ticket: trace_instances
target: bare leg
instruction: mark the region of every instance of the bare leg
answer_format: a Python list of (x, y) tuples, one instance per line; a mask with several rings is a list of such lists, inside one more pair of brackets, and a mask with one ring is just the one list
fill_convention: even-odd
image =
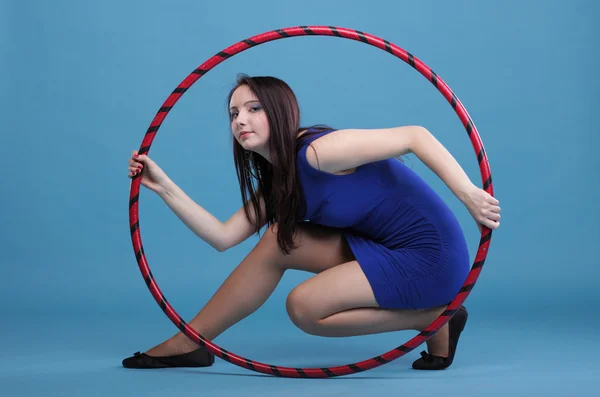
[[(230, 275), (205, 306), (188, 324), (208, 340), (212, 340), (225, 330), (257, 310), (271, 295), (287, 269), (295, 269), (318, 273), (350, 260), (354, 258), (342, 235), (338, 231), (303, 223), (295, 239), (299, 247), (285, 257), (276, 246), (276, 228), (269, 228), (256, 246)], [(185, 353), (196, 349), (199, 347), (182, 333), (178, 332), (171, 338), (149, 350), (145, 353), (152, 356), (166, 356)]]
[[(290, 294), (287, 301), (288, 312), (294, 324), (309, 334), (328, 337), (340, 337), (372, 334), (410, 329), (422, 330), (432, 322), (445, 310), (446, 306), (428, 309), (414, 310), (398, 310), (382, 309), (378, 306), (369, 283), (357, 262), (353, 260), (322, 272), (298, 286)], [(447, 324), (434, 336), (428, 340), (428, 349), (431, 355), (448, 356), (448, 329)]]
[[(212, 340), (227, 329), (255, 311), (268, 299), (287, 269), (302, 270), (319, 274), (292, 290), (287, 302), (288, 311), (293, 322), (307, 333), (324, 336), (340, 336), (361, 335), (407, 329), (423, 329), (443, 311), (444, 307), (414, 311), (410, 310), (387, 310), (378, 307), (369, 284), (341, 234), (337, 230), (304, 223), (295, 239), (299, 247), (286, 256), (282, 255), (276, 245), (276, 236), (273, 228), (268, 229), (258, 244), (231, 274), (202, 310), (189, 322), (190, 326), (206, 338)], [(153, 356), (166, 356), (185, 353), (197, 349), (196, 345), (180, 332), (146, 352)], [(429, 353), (441, 356), (448, 356), (449, 327), (445, 326), (427, 342)]]

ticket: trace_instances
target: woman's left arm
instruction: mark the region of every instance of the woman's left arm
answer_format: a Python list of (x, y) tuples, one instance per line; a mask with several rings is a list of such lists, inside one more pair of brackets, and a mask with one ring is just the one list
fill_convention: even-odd
[(500, 212), (499, 202), (485, 191), (476, 187), (469, 179), (464, 171), (453, 157), (445, 148), (426, 128), (419, 126), (403, 126), (399, 127), (368, 130), (354, 129), (339, 130), (318, 138), (311, 143), (312, 150), (307, 151), (307, 160), (311, 166), (325, 172), (333, 173), (353, 168), (368, 163), (399, 156), (412, 152), (425, 164), (442, 179), (450, 189), (467, 207), (477, 223), (494, 229), (499, 226)]
[(438, 176), (461, 202), (463, 202), (479, 226), (481, 224), (492, 229), (499, 228), (500, 212), (499, 201), (484, 190), (479, 188), (472, 183), (462, 168), (455, 159), (443, 145), (426, 129), (422, 128), (415, 135), (411, 143), (410, 151), (414, 153), (422, 162)]

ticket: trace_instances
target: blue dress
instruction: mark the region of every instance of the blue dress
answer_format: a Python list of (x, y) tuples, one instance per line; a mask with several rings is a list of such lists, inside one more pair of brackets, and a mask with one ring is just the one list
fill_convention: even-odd
[(306, 209), (303, 219), (312, 223), (340, 229), (371, 286), (379, 307), (389, 309), (419, 309), (448, 304), (458, 293), (470, 270), (469, 252), (462, 230), (456, 218), (447, 205), (427, 183), (396, 158), (379, 161), (359, 166), (353, 174), (337, 175), (321, 171), (311, 166), (305, 158), (309, 143), (334, 130), (327, 130), (301, 138), (297, 154), (298, 180), (302, 188)]

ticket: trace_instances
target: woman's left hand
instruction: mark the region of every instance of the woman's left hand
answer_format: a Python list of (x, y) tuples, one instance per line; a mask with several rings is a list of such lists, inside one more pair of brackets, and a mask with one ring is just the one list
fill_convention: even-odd
[(484, 190), (474, 186), (466, 192), (464, 203), (477, 224), (481, 233), (481, 225), (485, 226), (491, 229), (497, 229), (500, 224), (500, 212), (499, 201)]

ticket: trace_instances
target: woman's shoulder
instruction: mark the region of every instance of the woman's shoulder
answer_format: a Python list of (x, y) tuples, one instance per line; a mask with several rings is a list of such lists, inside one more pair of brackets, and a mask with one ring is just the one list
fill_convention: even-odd
[(328, 126), (318, 126), (300, 130), (297, 137), (298, 161), (304, 166), (310, 169), (314, 172), (317, 172), (322, 175), (330, 174), (335, 175), (345, 175), (354, 173), (358, 168), (354, 168), (331, 173), (321, 171), (318, 167), (318, 155), (315, 153), (317, 164), (317, 168), (310, 164), (307, 157), (307, 150), (310, 144), (311, 143), (321, 137), (329, 133), (336, 131), (336, 129)]
[(319, 137), (331, 132), (335, 131), (335, 129), (331, 127), (324, 125), (316, 125), (308, 128), (300, 128), (297, 135), (297, 146), (300, 147), (306, 144), (310, 143)]

